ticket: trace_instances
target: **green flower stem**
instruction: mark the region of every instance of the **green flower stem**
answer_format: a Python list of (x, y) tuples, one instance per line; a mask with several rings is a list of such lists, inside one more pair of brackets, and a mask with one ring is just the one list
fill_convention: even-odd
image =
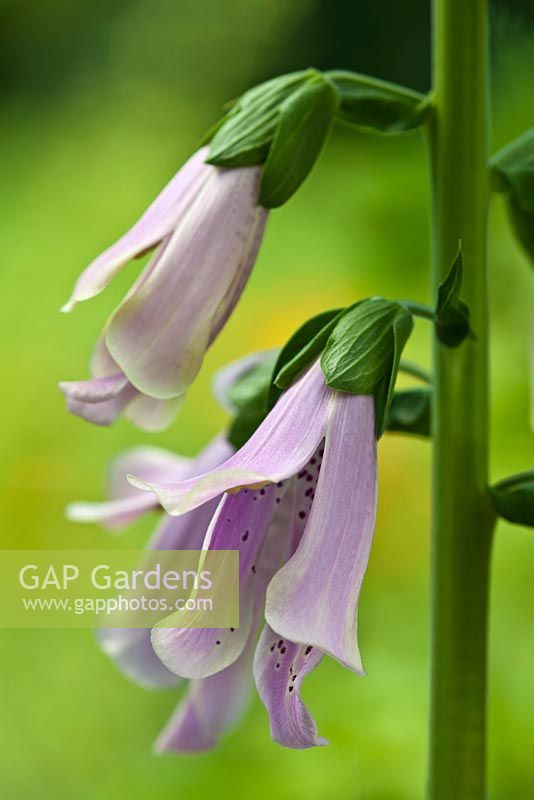
[(411, 313), (415, 316), (434, 322), (435, 322), (435, 313), (433, 309), (423, 304), (412, 301), (400, 301), (403, 306)]
[(468, 339), (454, 350), (434, 342), (434, 432), (431, 644), (431, 704), (428, 800), (481, 800), (485, 797), (486, 695), (489, 568), (494, 515), (487, 489), (488, 437), (488, 381), (487, 230), (489, 183), (487, 163), (488, 99), (488, 59), (487, 0), (434, 0), (434, 109), (429, 122), (433, 199), (433, 285), (436, 296), (439, 283), (446, 277), (461, 239), (464, 261), (463, 299), (468, 303), (477, 340)]

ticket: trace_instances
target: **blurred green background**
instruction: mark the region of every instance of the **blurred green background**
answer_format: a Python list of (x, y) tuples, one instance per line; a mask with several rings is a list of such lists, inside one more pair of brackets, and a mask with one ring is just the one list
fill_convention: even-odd
[[(189, 155), (226, 100), (280, 71), (309, 66), (354, 68), (425, 90), (429, 84), (428, 9), (426, 0), (361, 4), (312, 0), (157, 0), (47, 0), (0, 0), (1, 171), (1, 356), (2, 372), (1, 547), (92, 548), (141, 546), (156, 519), (143, 520), (117, 541), (96, 527), (65, 522), (62, 509), (69, 500), (102, 498), (107, 462), (124, 448), (147, 441), (193, 455), (227, 421), (208, 391), (216, 367), (250, 350), (278, 345), (310, 314), (372, 294), (428, 300), (428, 178), (422, 137), (374, 138), (337, 128), (321, 161), (299, 194), (271, 217), (261, 254), (241, 304), (212, 350), (178, 420), (166, 435), (146, 436), (123, 421), (111, 429), (97, 429), (65, 413), (57, 381), (86, 377), (88, 356), (100, 327), (140, 267), (130, 266), (105, 293), (68, 316), (57, 313), (81, 268), (124, 231)], [(422, 796), (424, 784), (428, 661), (428, 595), (429, 443), (387, 435), (380, 444), (380, 511), (373, 552), (360, 606), (360, 642), (369, 676), (360, 679), (330, 661), (308, 679), (303, 694), (331, 746), (306, 753), (284, 750), (270, 741), (266, 713), (256, 698), (241, 725), (210, 755), (154, 757), (150, 746), (179, 698), (180, 691), (147, 692), (126, 682), (98, 650), (89, 631), (1, 631), (0, 793), (7, 798), (102, 800), (236, 798), (360, 798), (367, 800), (411, 800)], [(532, 798), (534, 790), (534, 632), (533, 532), (500, 524), (495, 546), (491, 636), (490, 757), (491, 799)], [(532, 467), (533, 437), (529, 423), (528, 342), (532, 319), (533, 276), (527, 260), (513, 240), (499, 199), (493, 203), (491, 224), (492, 342), (492, 477)], [(493, 144), (497, 148), (532, 124), (532, 8), (528, 2), (502, 2), (493, 11)], [(428, 331), (420, 322), (408, 355), (428, 365)]]

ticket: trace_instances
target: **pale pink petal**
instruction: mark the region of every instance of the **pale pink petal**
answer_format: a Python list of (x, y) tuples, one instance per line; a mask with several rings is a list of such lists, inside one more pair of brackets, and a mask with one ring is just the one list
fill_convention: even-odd
[[(132, 680), (147, 687), (163, 687), (173, 685), (180, 680), (175, 673), (169, 671), (155, 653), (151, 641), (151, 629), (112, 628), (99, 630), (98, 635), (99, 641), (104, 651), (116, 664), (118, 668)], [(216, 509), (216, 503), (212, 502), (180, 517), (171, 517), (164, 515), (154, 532), (148, 547), (153, 550), (197, 550), (201, 548), (210, 520)], [(202, 454), (202, 459), (207, 460), (216, 455), (216, 443), (212, 443)], [(135, 498), (127, 498), (126, 502), (130, 502)]]
[(153, 502), (147, 502), (147, 495), (138, 493), (137, 495), (104, 502), (84, 502), (80, 501), (69, 504), (66, 509), (66, 515), (69, 520), (84, 523), (99, 523), (112, 531), (119, 531), (131, 524), (137, 519), (150, 511), (159, 507), (156, 499), (152, 498)]
[(126, 475), (132, 472), (143, 476), (149, 480), (162, 480), (172, 474), (176, 480), (190, 475), (196, 460), (191, 458), (180, 456), (162, 448), (151, 446), (142, 446), (130, 449), (126, 451), (112, 462), (109, 469), (108, 482), (108, 495), (110, 499), (115, 500), (139, 495), (139, 490), (135, 489), (126, 479)]
[(252, 632), (246, 645), (241, 654), (232, 664), (221, 671), (206, 678), (191, 681), (186, 694), (172, 717), (156, 741), (155, 748), (157, 752), (175, 751), (180, 752), (207, 750), (215, 746), (220, 737), (239, 720), (245, 709), (249, 699), (252, 682), (252, 655), (254, 651), (254, 633)]
[(209, 148), (202, 148), (184, 165), (148, 208), (136, 224), (113, 245), (96, 258), (83, 272), (76, 283), (71, 297), (62, 310), (67, 312), (72, 310), (76, 303), (91, 298), (102, 291), (125, 264), (131, 259), (154, 247), (164, 238), (170, 234), (209, 176), (216, 168), (204, 163)]
[(153, 632), (152, 641), (155, 651), (168, 668), (184, 677), (201, 678), (217, 672), (231, 664), (240, 654), (248, 638), (253, 620), (251, 609), (254, 592), (253, 584), (256, 580), (256, 563), (266, 534), (285, 490), (276, 486), (256, 491), (245, 491), (223, 497), (206, 534), (204, 548), (221, 551), (238, 549), (240, 553), (239, 566), (240, 620), (238, 629), (216, 629), (212, 628), (198, 629), (156, 627)]
[(374, 401), (372, 396), (359, 396), (337, 393), (326, 435), (324, 456), (315, 496), (303, 536), (294, 555), (274, 577), (268, 587), (266, 613), (267, 621), (284, 639), (316, 647), (329, 654), (354, 671), (362, 673), (363, 669), (357, 641), (357, 605), (373, 537), (376, 512), (376, 445), (374, 423)]
[(151, 433), (155, 433), (163, 431), (172, 423), (175, 418), (177, 413), (184, 401), (186, 395), (182, 395), (167, 399), (159, 399), (150, 397), (137, 392), (133, 398), (126, 407), (123, 416), (142, 430)]
[(124, 375), (119, 374), (101, 378), (95, 378), (87, 381), (67, 382), (60, 383), (60, 388), (66, 399), (67, 409), (72, 413), (94, 424), (104, 426), (112, 424), (119, 416), (137, 393), (133, 386), (128, 382)]
[[(140, 516), (159, 506), (157, 499), (149, 494), (133, 487), (125, 478), (129, 469), (134, 469), (147, 478), (163, 478), (172, 476), (176, 479), (189, 477), (219, 464), (233, 453), (233, 448), (223, 436), (218, 436), (211, 442), (193, 460), (178, 456), (162, 449), (153, 447), (140, 447), (128, 451), (114, 461), (111, 467), (108, 482), (108, 494), (111, 500), (103, 502), (76, 502), (69, 505), (66, 510), (67, 518), (79, 522), (99, 522), (112, 531), (118, 531), (131, 524)], [(202, 534), (198, 540), (198, 547), (200, 547), (216, 506), (215, 502), (194, 519), (203, 519)], [(156, 549), (175, 549), (174, 539), (166, 544), (155, 544)], [(186, 514), (182, 528), (187, 529), (190, 518)], [(169, 525), (169, 529), (174, 527), (178, 538), (181, 527)], [(196, 549), (188, 545), (185, 549)]]
[(265, 221), (266, 211), (256, 206), (259, 183), (259, 168), (247, 168), (231, 170), (215, 170), (177, 226), (161, 257), (146, 279), (141, 281), (112, 317), (106, 336), (107, 346), (112, 356), (139, 391), (154, 397), (167, 398), (182, 394), (197, 374), (216, 325), (224, 318), (252, 267), (258, 243), (259, 231)]
[(313, 456), (325, 433), (329, 411), (334, 394), (326, 385), (319, 365), (315, 364), (282, 395), (274, 408), (252, 436), (240, 450), (217, 469), (191, 480), (178, 483), (152, 483), (128, 477), (135, 486), (155, 492), (162, 505), (170, 514), (181, 514), (231, 489), (281, 481), (297, 473)]
[(305, 645), (297, 645), (282, 638), (266, 625), (259, 640), (254, 659), (254, 675), (258, 692), (269, 713), (271, 735), (273, 740), (286, 747), (301, 749), (328, 744), (327, 740), (317, 735), (317, 727), (300, 696), (301, 685), (304, 678), (315, 668), (322, 658), (322, 654), (318, 649)]

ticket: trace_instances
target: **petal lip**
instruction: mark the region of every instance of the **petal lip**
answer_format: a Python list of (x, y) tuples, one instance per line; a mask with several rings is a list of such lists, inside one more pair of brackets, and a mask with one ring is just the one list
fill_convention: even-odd
[(59, 383), (59, 387), (66, 398), (86, 403), (98, 403), (115, 398), (128, 384), (128, 380), (124, 374), (120, 372), (116, 374), (87, 380), (77, 381), (64, 381)]
[[(205, 628), (177, 628), (153, 627), (151, 635), (151, 641), (154, 651), (163, 664), (172, 672), (184, 678), (197, 679), (206, 678), (219, 672), (233, 664), (243, 652), (254, 622), (252, 603), (246, 600), (251, 598), (241, 597), (239, 627), (232, 632), (227, 629)], [(250, 584), (246, 587), (250, 592)]]
[(108, 470), (107, 491), (108, 495), (111, 500), (121, 499), (125, 497), (138, 496), (138, 492), (132, 489), (131, 485), (125, 479), (126, 473), (133, 472), (142, 475), (149, 480), (158, 480), (173, 474), (176, 480), (190, 476), (193, 469), (194, 459), (178, 455), (159, 447), (147, 445), (130, 448), (122, 453), (112, 461)]
[(315, 363), (283, 394), (274, 408), (243, 447), (218, 468), (190, 480), (176, 483), (157, 484), (139, 480), (134, 476), (128, 476), (128, 480), (137, 488), (153, 491), (169, 514), (177, 515), (196, 507), (232, 489), (278, 482), (290, 477), (298, 472), (313, 456), (324, 435), (330, 408), (335, 393), (326, 386), (319, 364)]
[(133, 226), (111, 246), (94, 259), (78, 278), (70, 298), (60, 310), (65, 313), (70, 313), (77, 303), (91, 298), (103, 291), (110, 282), (128, 261), (155, 247), (167, 236), (171, 233), (183, 212), (193, 200), (204, 182), (214, 172), (214, 167), (205, 163), (208, 147), (203, 147), (189, 159), (156, 198)]
[[(267, 485), (284, 479), (288, 475), (264, 475), (235, 468), (216, 471), (217, 481), (211, 475), (189, 480), (192, 485), (191, 489), (182, 497), (180, 502), (175, 503), (169, 495), (165, 484), (151, 483), (131, 474), (126, 476), (130, 484), (135, 488), (154, 493), (162, 506), (170, 515), (181, 515), (203, 504), (213, 497), (228, 491), (260, 485)], [(174, 485), (169, 483), (171, 492)], [(209, 497), (204, 496), (207, 490)]]
[(109, 426), (117, 419), (127, 406), (130, 401), (135, 397), (136, 391), (132, 385), (128, 383), (116, 396), (109, 400), (98, 402), (76, 400), (67, 395), (66, 400), (67, 410), (71, 413), (82, 418), (87, 421), (100, 426)]
[(319, 649), (304, 645), (298, 645), (281, 637), (266, 624), (259, 639), (255, 654), (253, 668), (255, 680), (259, 695), (269, 714), (271, 734), (274, 741), (283, 746), (295, 749), (303, 749), (328, 745), (328, 740), (318, 734), (316, 723), (300, 697), (300, 689), (304, 678), (313, 671), (324, 655)]
[(83, 523), (102, 523), (110, 530), (116, 531), (132, 523), (140, 516), (158, 507), (157, 501), (148, 495), (138, 495), (102, 502), (87, 502), (79, 501), (71, 503), (65, 509), (66, 518), (71, 521)]

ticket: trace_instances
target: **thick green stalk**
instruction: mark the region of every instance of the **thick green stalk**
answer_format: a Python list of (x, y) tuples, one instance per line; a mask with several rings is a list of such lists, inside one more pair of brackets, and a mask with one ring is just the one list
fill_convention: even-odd
[(489, 187), (487, 166), (488, 106), (488, 59), (487, 0), (434, 0), (434, 110), (429, 129), (433, 196), (433, 291), (448, 272), (461, 239), (464, 265), (463, 299), (469, 304), (475, 338), (452, 350), (435, 343), (434, 361), (435, 373), (432, 566), (431, 695), (430, 751), (428, 800), (480, 800), (485, 797), (485, 755), (488, 594), (491, 543), (494, 519), (486, 490), (488, 453), (488, 386), (487, 229)]

